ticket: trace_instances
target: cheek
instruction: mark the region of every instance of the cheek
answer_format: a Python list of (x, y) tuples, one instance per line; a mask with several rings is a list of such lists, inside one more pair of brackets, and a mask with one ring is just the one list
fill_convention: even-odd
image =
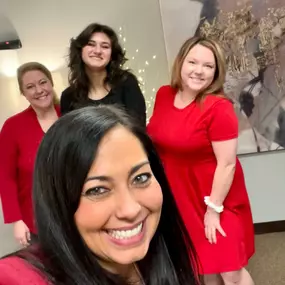
[(208, 70), (205, 72), (208, 84), (211, 84), (212, 83), (214, 79), (215, 71), (213, 70)]
[(215, 74), (215, 70), (213, 69), (209, 69), (207, 72), (208, 77), (213, 79)]
[(141, 197), (142, 204), (152, 212), (155, 213), (160, 213), (161, 211), (163, 201), (163, 197), (161, 188), (158, 182), (155, 180), (151, 185), (148, 190), (148, 191), (145, 192), (143, 197)]
[(108, 220), (109, 215), (107, 211), (108, 211), (108, 207), (103, 208), (96, 204), (96, 202), (92, 202), (88, 200), (84, 200), (82, 199), (76, 212), (74, 216), (75, 223), (80, 233), (83, 237), (90, 232), (95, 232), (101, 230)]
[(88, 47), (83, 47), (85, 48), (82, 48), (81, 56), (83, 61), (85, 62), (87, 58), (89, 51)]
[(53, 95), (54, 95), (54, 91), (53, 87), (51, 83), (49, 83), (46, 88), (46, 92), (47, 91)]
[(105, 58), (108, 62), (111, 60), (111, 54), (112, 54), (111, 50), (107, 50), (104, 52)]
[(33, 101), (34, 97), (34, 92), (32, 90), (28, 91), (26, 90), (24, 94), (23, 95), (29, 102)]
[(189, 76), (189, 72), (190, 74), (193, 70), (193, 66), (189, 64), (183, 64), (182, 68), (181, 69), (181, 77), (184, 78), (188, 78)]

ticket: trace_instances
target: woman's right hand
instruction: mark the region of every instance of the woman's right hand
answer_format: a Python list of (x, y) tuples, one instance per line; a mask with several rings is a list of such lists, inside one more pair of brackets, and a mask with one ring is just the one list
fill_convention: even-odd
[(28, 246), (30, 241), (30, 233), (29, 229), (25, 223), (21, 220), (14, 223), (14, 236), (17, 241), (23, 246)]

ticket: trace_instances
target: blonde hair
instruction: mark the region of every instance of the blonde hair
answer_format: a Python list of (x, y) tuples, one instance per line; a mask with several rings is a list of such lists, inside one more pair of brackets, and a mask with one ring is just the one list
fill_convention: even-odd
[(216, 94), (217, 96), (226, 97), (224, 93), (223, 86), (225, 81), (226, 73), (226, 66), (224, 53), (220, 45), (215, 41), (211, 39), (202, 38), (198, 37), (192, 37), (185, 41), (185, 42), (180, 49), (176, 58), (173, 65), (171, 79), (171, 84), (172, 88), (180, 90), (184, 89), (183, 88), (182, 83), (181, 72), (182, 66), (185, 59), (188, 54), (193, 47), (199, 44), (209, 49), (213, 52), (215, 58), (216, 68), (213, 81), (206, 89), (202, 91), (196, 96), (196, 100), (200, 102), (208, 94)]
[[(29, 71), (34, 71), (36, 70), (42, 72), (50, 81), (53, 87), (54, 85), (54, 84), (51, 72), (42, 64), (38, 62), (28, 62), (26, 63), (21, 65), (17, 70), (17, 79), (20, 92), (23, 94), (23, 84), (22, 79), (25, 73)], [(57, 95), (54, 90), (53, 93), (53, 100), (54, 104), (59, 104), (59, 100)]]

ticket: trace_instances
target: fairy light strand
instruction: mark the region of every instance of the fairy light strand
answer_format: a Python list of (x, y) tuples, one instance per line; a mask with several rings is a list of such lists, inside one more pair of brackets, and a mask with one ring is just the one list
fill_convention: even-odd
[[(148, 88), (148, 85), (146, 81), (147, 74), (147, 70), (150, 68), (152, 61), (156, 60), (157, 56), (155, 55), (152, 56), (151, 60), (143, 60), (139, 58), (139, 48), (136, 48), (134, 53), (133, 55), (128, 58), (130, 58), (129, 65), (133, 66), (137, 65), (139, 67), (133, 69), (136, 76), (137, 76), (138, 82), (139, 80), (141, 90), (145, 98), (146, 103), (147, 117), (147, 121), (149, 121), (149, 117), (151, 116), (151, 113), (155, 98), (155, 94), (157, 89), (153, 86)], [(123, 49), (126, 53), (126, 48), (125, 44), (127, 43), (127, 39), (122, 27), (119, 27), (119, 37), (122, 41)], [(125, 66), (125, 69), (129, 69), (129, 66)], [(151, 90), (149, 91), (147, 93), (147, 90)]]

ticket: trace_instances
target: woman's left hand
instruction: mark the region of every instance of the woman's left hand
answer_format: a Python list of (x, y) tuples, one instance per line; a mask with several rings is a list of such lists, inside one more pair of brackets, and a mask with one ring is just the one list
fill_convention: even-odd
[(220, 224), (220, 214), (216, 212), (212, 209), (208, 208), (205, 214), (204, 220), (205, 232), (206, 237), (211, 244), (215, 243), (216, 245), (217, 241), (216, 231), (219, 231), (222, 236), (226, 237), (226, 234), (222, 228)]

